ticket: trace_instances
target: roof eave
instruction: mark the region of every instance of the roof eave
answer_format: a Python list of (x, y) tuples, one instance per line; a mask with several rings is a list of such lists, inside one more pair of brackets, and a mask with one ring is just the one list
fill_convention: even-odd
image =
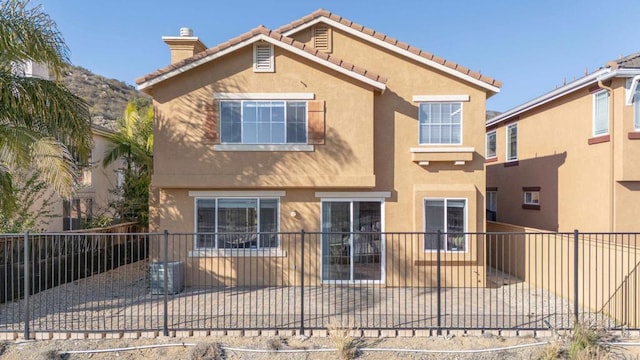
[(605, 80), (616, 76), (619, 70), (613, 70), (610, 68), (603, 68), (591, 74), (576, 80), (568, 84), (520, 105), (490, 119), (486, 123), (486, 127), (490, 127), (515, 116), (519, 115), (524, 112), (542, 105), (554, 100), (560, 97), (595, 83), (601, 80)]
[(159, 83), (204, 64), (258, 41), (265, 41), (320, 64), (367, 84), (382, 92), (386, 89), (386, 85), (382, 82), (371, 79), (365, 76), (346, 69), (327, 60), (322, 59), (308, 52), (291, 45), (279, 41), (265, 34), (257, 34), (230, 47), (192, 62), (154, 78), (138, 84), (138, 90), (147, 92), (146, 90)]

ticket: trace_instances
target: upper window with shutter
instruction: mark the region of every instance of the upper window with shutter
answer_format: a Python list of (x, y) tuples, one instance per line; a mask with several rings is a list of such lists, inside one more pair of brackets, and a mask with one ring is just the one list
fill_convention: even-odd
[(332, 51), (332, 38), (331, 27), (324, 25), (318, 25), (313, 28), (313, 43), (315, 48), (321, 51), (329, 53)]
[[(324, 100), (312, 100), (314, 95), (310, 93), (214, 93), (214, 102), (206, 107), (205, 132), (205, 140), (214, 144), (259, 145), (311, 145), (324, 144), (325, 126), (324, 107)], [(278, 150), (283, 147), (273, 147)], [(225, 146), (218, 146), (220, 150)]]
[(274, 54), (273, 45), (268, 43), (256, 43), (253, 48), (254, 52), (254, 72), (274, 72)]

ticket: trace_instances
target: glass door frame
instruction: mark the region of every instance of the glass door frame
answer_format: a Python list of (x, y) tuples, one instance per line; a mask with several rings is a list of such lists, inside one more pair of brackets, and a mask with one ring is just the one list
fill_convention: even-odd
[[(320, 256), (321, 261), (320, 272), (320, 279), (322, 284), (384, 284), (386, 279), (385, 262), (386, 245), (385, 244), (385, 198), (373, 197), (328, 197), (326, 198), (321, 198), (320, 205), (320, 227), (321, 231)], [(354, 235), (357, 231), (354, 228), (354, 202), (380, 202), (380, 223), (381, 227), (380, 232), (380, 279), (374, 280), (361, 279), (359, 280), (354, 280), (354, 256), (353, 247)], [(350, 275), (349, 280), (333, 280), (324, 278), (324, 263), (325, 259), (324, 248), (324, 202), (338, 202), (349, 203), (350, 227), (350, 237), (349, 241), (350, 249)]]

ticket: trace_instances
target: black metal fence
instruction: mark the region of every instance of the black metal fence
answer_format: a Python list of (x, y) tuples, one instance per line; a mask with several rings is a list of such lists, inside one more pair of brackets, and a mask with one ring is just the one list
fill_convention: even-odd
[(430, 329), (437, 332), (446, 329), (491, 329), (542, 330), (571, 328), (576, 318), (581, 321), (595, 321), (610, 329), (640, 329), (640, 315), (637, 304), (640, 294), (638, 234), (524, 233), (481, 233), (447, 234), (360, 232), (353, 233), (302, 233), (174, 234), (165, 233), (115, 234), (0, 234), (0, 332), (23, 332), (27, 338), (34, 332), (96, 332), (253, 329), (321, 329), (333, 322), (362, 329)]

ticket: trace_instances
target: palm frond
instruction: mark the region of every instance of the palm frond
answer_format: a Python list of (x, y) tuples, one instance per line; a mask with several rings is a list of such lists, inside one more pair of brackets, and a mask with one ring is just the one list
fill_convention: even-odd
[(87, 103), (72, 93), (60, 83), (42, 79), (21, 77), (8, 72), (0, 72), (0, 124), (4, 124), (28, 128), (37, 133), (54, 138), (71, 148), (81, 159), (85, 159), (89, 156), (92, 146), (90, 115)]
[(65, 145), (52, 138), (42, 138), (33, 143), (31, 152), (33, 159), (33, 166), (36, 171), (40, 172), (41, 178), (47, 179), (53, 189), (63, 197), (70, 197), (74, 192), (74, 184), (76, 183), (77, 175), (73, 157), (71, 153)]
[(58, 31), (56, 23), (43, 11), (41, 5), (30, 6), (30, 1), (6, 0), (0, 6), (0, 49), (4, 49), (0, 53), (0, 64), (6, 65), (20, 63), (28, 60), (47, 65), (49, 70), (57, 77), (61, 76), (69, 60), (69, 51), (60, 32)]

